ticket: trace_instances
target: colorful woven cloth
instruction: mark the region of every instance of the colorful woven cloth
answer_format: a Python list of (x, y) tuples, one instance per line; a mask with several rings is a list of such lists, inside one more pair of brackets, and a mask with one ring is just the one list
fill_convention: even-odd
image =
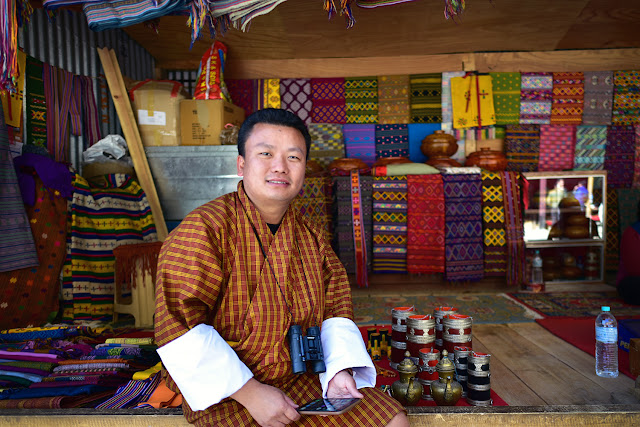
[(418, 163), (423, 163), (427, 161), (427, 157), (421, 150), (422, 142), (426, 136), (433, 134), (437, 130), (441, 130), (441, 124), (437, 123), (413, 123), (408, 125), (409, 143), (409, 157), (411, 161)]
[(69, 222), (71, 226), (67, 241), (67, 254), (64, 267), (62, 292), (63, 304), (63, 320), (110, 320), (112, 315), (114, 291), (114, 261), (113, 248), (122, 244), (157, 241), (157, 235), (150, 207), (145, 194), (139, 184), (129, 176), (121, 174), (105, 175), (105, 184), (100, 187), (91, 187), (85, 179), (76, 174), (73, 184), (75, 189), (69, 212)]
[(254, 111), (266, 108), (281, 108), (280, 87), (280, 79), (257, 79), (252, 81), (254, 85), (253, 96), (254, 98), (253, 103)]
[(344, 85), (346, 120), (347, 123), (378, 123), (378, 81), (377, 77), (350, 77), (344, 79)]
[(505, 151), (508, 162), (506, 170), (524, 172), (537, 171), (538, 167), (540, 139), (540, 130), (539, 125), (507, 125), (505, 139)]
[(552, 104), (553, 78), (551, 73), (521, 73), (520, 124), (549, 124), (551, 112)]
[(442, 106), (441, 105), (442, 113), (442, 130), (451, 130), (453, 127), (453, 111), (452, 106), (451, 83), (451, 79), (455, 77), (463, 77), (467, 73), (463, 71), (457, 71), (453, 72), (442, 72), (442, 94), (441, 98)]
[(538, 171), (555, 171), (572, 170), (574, 163), (575, 139), (575, 126), (569, 125), (540, 125), (539, 162)]
[(376, 273), (407, 273), (407, 176), (394, 176), (392, 177), (373, 177), (373, 259), (372, 270)]
[(605, 150), (607, 139), (607, 126), (586, 126), (582, 125), (576, 127), (576, 141), (574, 161), (574, 170), (602, 170), (604, 166), (605, 156)]
[(413, 274), (443, 273), (445, 269), (445, 208), (442, 176), (438, 174), (432, 175), (407, 175), (407, 272)]
[(465, 77), (456, 77), (451, 79), (451, 91), (453, 115), (453, 127), (458, 129), (493, 125), (496, 121), (493, 100), (491, 77), (486, 75), (480, 76), (471, 74)]
[(582, 119), (584, 102), (584, 74), (581, 72), (561, 72), (559, 73), (553, 73), (553, 90), (552, 107), (550, 123), (559, 125), (570, 124), (578, 125), (582, 123)]
[(310, 149), (310, 158), (320, 163), (323, 167), (327, 167), (335, 159), (345, 157), (345, 148), (343, 136), (343, 127), (339, 124), (311, 123), (308, 128), (312, 141)]
[(349, 158), (358, 158), (364, 161), (369, 166), (373, 165), (376, 159), (376, 147), (375, 124), (347, 124), (343, 126), (344, 141), (346, 156)]
[(482, 186), (480, 173), (465, 174), (457, 173), (442, 173), (445, 205), (445, 278), (449, 281), (472, 281), (482, 279), (484, 274), (484, 266), (482, 222)]
[(87, 19), (89, 29), (96, 32), (111, 29), (120, 28), (161, 17), (161, 16), (181, 11), (185, 8), (185, 2), (182, 0), (121, 0), (99, 1), (100, 0), (87, 2), (83, 4), (83, 11)]
[(280, 79), (280, 88), (281, 108), (293, 112), (304, 121), (306, 125), (311, 124), (311, 112), (313, 104), (311, 94), (311, 83), (309, 79)]
[(525, 266), (524, 230), (523, 226), (522, 197), (521, 190), (522, 186), (520, 174), (516, 172), (506, 172), (502, 175), (502, 182), (504, 203), (505, 221), (505, 226), (507, 242), (507, 284), (510, 286), (521, 286), (524, 280)]
[(607, 184), (613, 188), (627, 188), (632, 186), (634, 172), (635, 144), (635, 130), (633, 126), (608, 126), (607, 141), (605, 156), (604, 169), (608, 171)]
[(253, 80), (245, 79), (225, 79), (226, 84), (233, 104), (238, 106), (244, 109), (246, 116), (247, 116), (254, 112), (254, 91), (255, 89)]
[(96, 409), (122, 409), (134, 407), (139, 402), (148, 400), (151, 395), (161, 380), (162, 374), (158, 373), (145, 380), (132, 380), (118, 389), (113, 397), (96, 406)]
[(497, 125), (519, 124), (520, 118), (521, 76), (519, 72), (498, 72), (490, 74), (492, 82), (494, 105)]
[(375, 125), (375, 151), (376, 159), (390, 157), (409, 157), (409, 138), (408, 125), (404, 124), (389, 124), (381, 125)]
[[(0, 213), (0, 232), (2, 236), (0, 243), (0, 272), (4, 272), (31, 267), (38, 267), (39, 262), (33, 235), (28, 216), (24, 206), (13, 161), (11, 157), (3, 110), (0, 103)], [(12, 286), (14, 293), (20, 285), (14, 282)], [(0, 303), (0, 307), (5, 304)], [(18, 307), (12, 307), (12, 310)], [(14, 313), (6, 313), (12, 315)]]
[(505, 222), (504, 201), (502, 183), (502, 176), (505, 172), (493, 172), (482, 169), (482, 201), (483, 223), (484, 265), (484, 272), (486, 276), (502, 276), (506, 275), (507, 263), (506, 236)]
[(640, 70), (629, 70), (625, 71), (614, 71), (614, 94), (613, 101), (612, 124), (617, 125), (629, 125), (640, 124)]
[(346, 107), (344, 83), (344, 78), (315, 78), (311, 80), (311, 89), (313, 106), (311, 115), (313, 123), (335, 123), (342, 124), (346, 123)]
[[(352, 219), (351, 188), (350, 177), (344, 176), (333, 177), (333, 202), (332, 206), (333, 210), (333, 247), (342, 263), (349, 274), (355, 274), (356, 269)], [(372, 242), (373, 238), (372, 229), (372, 186), (373, 178), (369, 176), (360, 176), (360, 187), (362, 214), (364, 220), (365, 236), (365, 240), (367, 248), (367, 269), (371, 271), (371, 262), (373, 258), (372, 251)]]
[(637, 221), (638, 211), (638, 203), (640, 200), (640, 189), (634, 188), (620, 188), (616, 190), (618, 194), (619, 229), (620, 236), (622, 235), (627, 228)]
[(26, 144), (33, 144), (47, 148), (46, 115), (47, 108), (46, 104), (43, 77), (43, 63), (37, 59), (27, 55), (26, 64), (25, 96), (26, 110), (26, 115), (25, 119), (26, 123)]
[(409, 93), (409, 75), (391, 75), (387, 76), (378, 76), (378, 123), (383, 124), (406, 124), (410, 123)]
[(327, 241), (331, 241), (331, 181), (329, 177), (306, 177), (301, 190), (299, 196), (294, 199), (293, 203), (310, 222), (320, 225), (325, 230)]
[[(608, 271), (618, 271), (619, 265), (620, 234), (618, 204), (618, 194), (615, 188), (614, 188), (607, 184), (606, 199), (606, 235), (605, 258), (605, 269)], [(594, 193), (594, 199), (597, 199), (598, 195)], [(602, 199), (602, 194), (599, 194), (599, 198)]]
[(411, 123), (442, 123), (442, 111), (441, 107), (442, 99), (442, 77), (440, 73), (431, 73), (427, 74), (420, 74), (410, 75), (410, 116)]
[(595, 72), (584, 72), (584, 101), (583, 124), (588, 125), (607, 125), (611, 124), (613, 100), (613, 71), (597, 71)]

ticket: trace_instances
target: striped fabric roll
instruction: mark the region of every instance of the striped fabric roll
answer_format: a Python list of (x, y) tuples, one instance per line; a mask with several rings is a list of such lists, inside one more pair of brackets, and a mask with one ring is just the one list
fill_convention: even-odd
[(613, 188), (626, 188), (630, 187), (633, 181), (634, 170), (635, 146), (635, 130), (633, 126), (609, 126), (607, 134), (607, 143), (605, 153), (604, 169), (608, 171), (607, 184)]
[(521, 77), (519, 72), (498, 72), (490, 74), (492, 81), (494, 105), (497, 125), (519, 124), (520, 116)]
[(442, 123), (442, 77), (440, 73), (429, 73), (427, 74), (420, 74), (410, 75), (410, 116), (411, 123)]
[(378, 123), (378, 77), (349, 77), (344, 80), (345, 90), (344, 88), (346, 108), (346, 123)]
[(381, 125), (375, 125), (375, 141), (376, 159), (390, 157), (409, 157), (409, 138), (408, 125), (404, 124), (389, 124)]
[(347, 124), (343, 126), (343, 131), (346, 155), (350, 158), (358, 158), (364, 161), (368, 166), (372, 166), (376, 159), (375, 132), (375, 124)]
[(560, 72), (558, 73), (553, 73), (553, 95), (551, 116), (550, 120), (551, 124), (572, 124), (577, 125), (582, 123), (582, 119), (584, 102), (584, 74), (581, 72)]
[(567, 125), (540, 125), (539, 163), (538, 168), (539, 171), (555, 171), (572, 170), (574, 163), (575, 139), (575, 126)]
[(607, 138), (607, 126), (587, 126), (581, 125), (576, 127), (576, 141), (574, 161), (574, 170), (602, 170), (604, 166), (605, 156), (605, 150)]
[(552, 106), (553, 77), (551, 73), (521, 73), (520, 124), (549, 124)]
[(484, 267), (485, 276), (505, 276), (507, 267), (506, 235), (505, 222), (504, 201), (501, 175), (505, 172), (492, 172), (483, 169), (481, 174), (482, 180), (482, 201), (483, 223)]
[(409, 75), (388, 75), (388, 76), (378, 76), (378, 123), (383, 124), (408, 124), (410, 120), (409, 95)]
[(95, 409), (121, 409), (132, 408), (139, 402), (147, 401), (160, 382), (161, 378), (161, 373), (157, 373), (145, 380), (132, 380), (123, 386), (118, 388), (114, 396), (98, 405)]
[(407, 180), (406, 176), (373, 177), (373, 256), (372, 271), (376, 273), (407, 273)]
[(613, 71), (597, 71), (595, 72), (584, 72), (584, 101), (583, 124), (588, 125), (607, 125), (611, 124), (613, 97)]
[(463, 71), (456, 71), (454, 72), (443, 72), (442, 75), (442, 123), (442, 129), (446, 131), (453, 129), (453, 111), (452, 106), (451, 83), (451, 79), (457, 77), (462, 77), (467, 73)]
[(339, 124), (315, 123), (310, 123), (308, 128), (312, 141), (310, 149), (310, 158), (320, 163), (323, 167), (327, 167), (335, 159), (345, 157), (345, 148), (343, 134), (343, 126)]
[(346, 123), (346, 110), (345, 99), (344, 78), (312, 78), (311, 82), (312, 104), (313, 102), (311, 118), (313, 123), (335, 123), (342, 124)]
[(528, 172), (538, 170), (539, 149), (540, 141), (540, 130), (539, 125), (532, 124), (530, 125), (507, 125), (505, 139), (505, 149), (508, 162), (507, 166), (507, 170), (511, 171)]
[(640, 70), (628, 70), (624, 71), (614, 71), (614, 95), (612, 117), (612, 124), (617, 125), (629, 125), (640, 124)]
[(294, 113), (304, 121), (306, 125), (311, 125), (311, 112), (313, 104), (311, 94), (311, 84), (310, 79), (280, 79), (280, 88), (281, 108), (285, 109)]

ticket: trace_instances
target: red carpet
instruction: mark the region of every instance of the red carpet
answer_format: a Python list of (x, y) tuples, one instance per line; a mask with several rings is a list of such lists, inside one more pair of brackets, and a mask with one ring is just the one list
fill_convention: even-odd
[[(539, 319), (535, 320), (542, 326), (558, 337), (585, 352), (595, 357), (595, 317), (581, 317), (577, 318), (573, 317), (553, 317), (551, 318)], [(630, 371), (629, 364), (629, 353), (619, 349), (618, 356), (619, 372), (620, 372), (634, 379)]]
[[(383, 385), (391, 385), (400, 378), (397, 372), (395, 377), (386, 377), (379, 375), (377, 377), (376, 387), (379, 387)], [(493, 406), (509, 406), (503, 399), (492, 390), (491, 391), (491, 397), (493, 401)], [(380, 367), (386, 369), (390, 369), (389, 362), (387, 358), (383, 356), (382, 360), (374, 362)], [(434, 402), (421, 399), (416, 406), (437, 406)], [(361, 327), (359, 328), (365, 342), (367, 342), (367, 327)], [(466, 402), (465, 398), (461, 398), (455, 406), (472, 406)], [(391, 328), (389, 324), (378, 328), (378, 330), (385, 328), (390, 332)]]

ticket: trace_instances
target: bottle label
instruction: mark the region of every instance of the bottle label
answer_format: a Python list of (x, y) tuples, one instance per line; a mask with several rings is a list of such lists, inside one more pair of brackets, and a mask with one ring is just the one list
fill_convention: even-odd
[(605, 343), (617, 343), (618, 337), (618, 332), (617, 328), (603, 327), (596, 327), (596, 340)]
[(540, 258), (534, 258), (532, 262), (532, 267), (535, 268), (541, 268), (543, 264), (542, 259)]

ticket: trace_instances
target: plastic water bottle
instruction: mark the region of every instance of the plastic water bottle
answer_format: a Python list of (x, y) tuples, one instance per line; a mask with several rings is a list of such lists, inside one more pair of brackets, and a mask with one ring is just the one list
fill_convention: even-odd
[(540, 254), (540, 250), (536, 250), (531, 266), (531, 276), (528, 285), (528, 290), (534, 292), (544, 292), (543, 269), (543, 261)]
[(615, 318), (610, 312), (610, 307), (604, 305), (601, 309), (602, 311), (597, 317), (595, 324), (596, 340), (596, 352), (595, 356), (596, 360), (596, 375), (603, 377), (614, 378), (618, 376), (618, 333), (617, 322)]

